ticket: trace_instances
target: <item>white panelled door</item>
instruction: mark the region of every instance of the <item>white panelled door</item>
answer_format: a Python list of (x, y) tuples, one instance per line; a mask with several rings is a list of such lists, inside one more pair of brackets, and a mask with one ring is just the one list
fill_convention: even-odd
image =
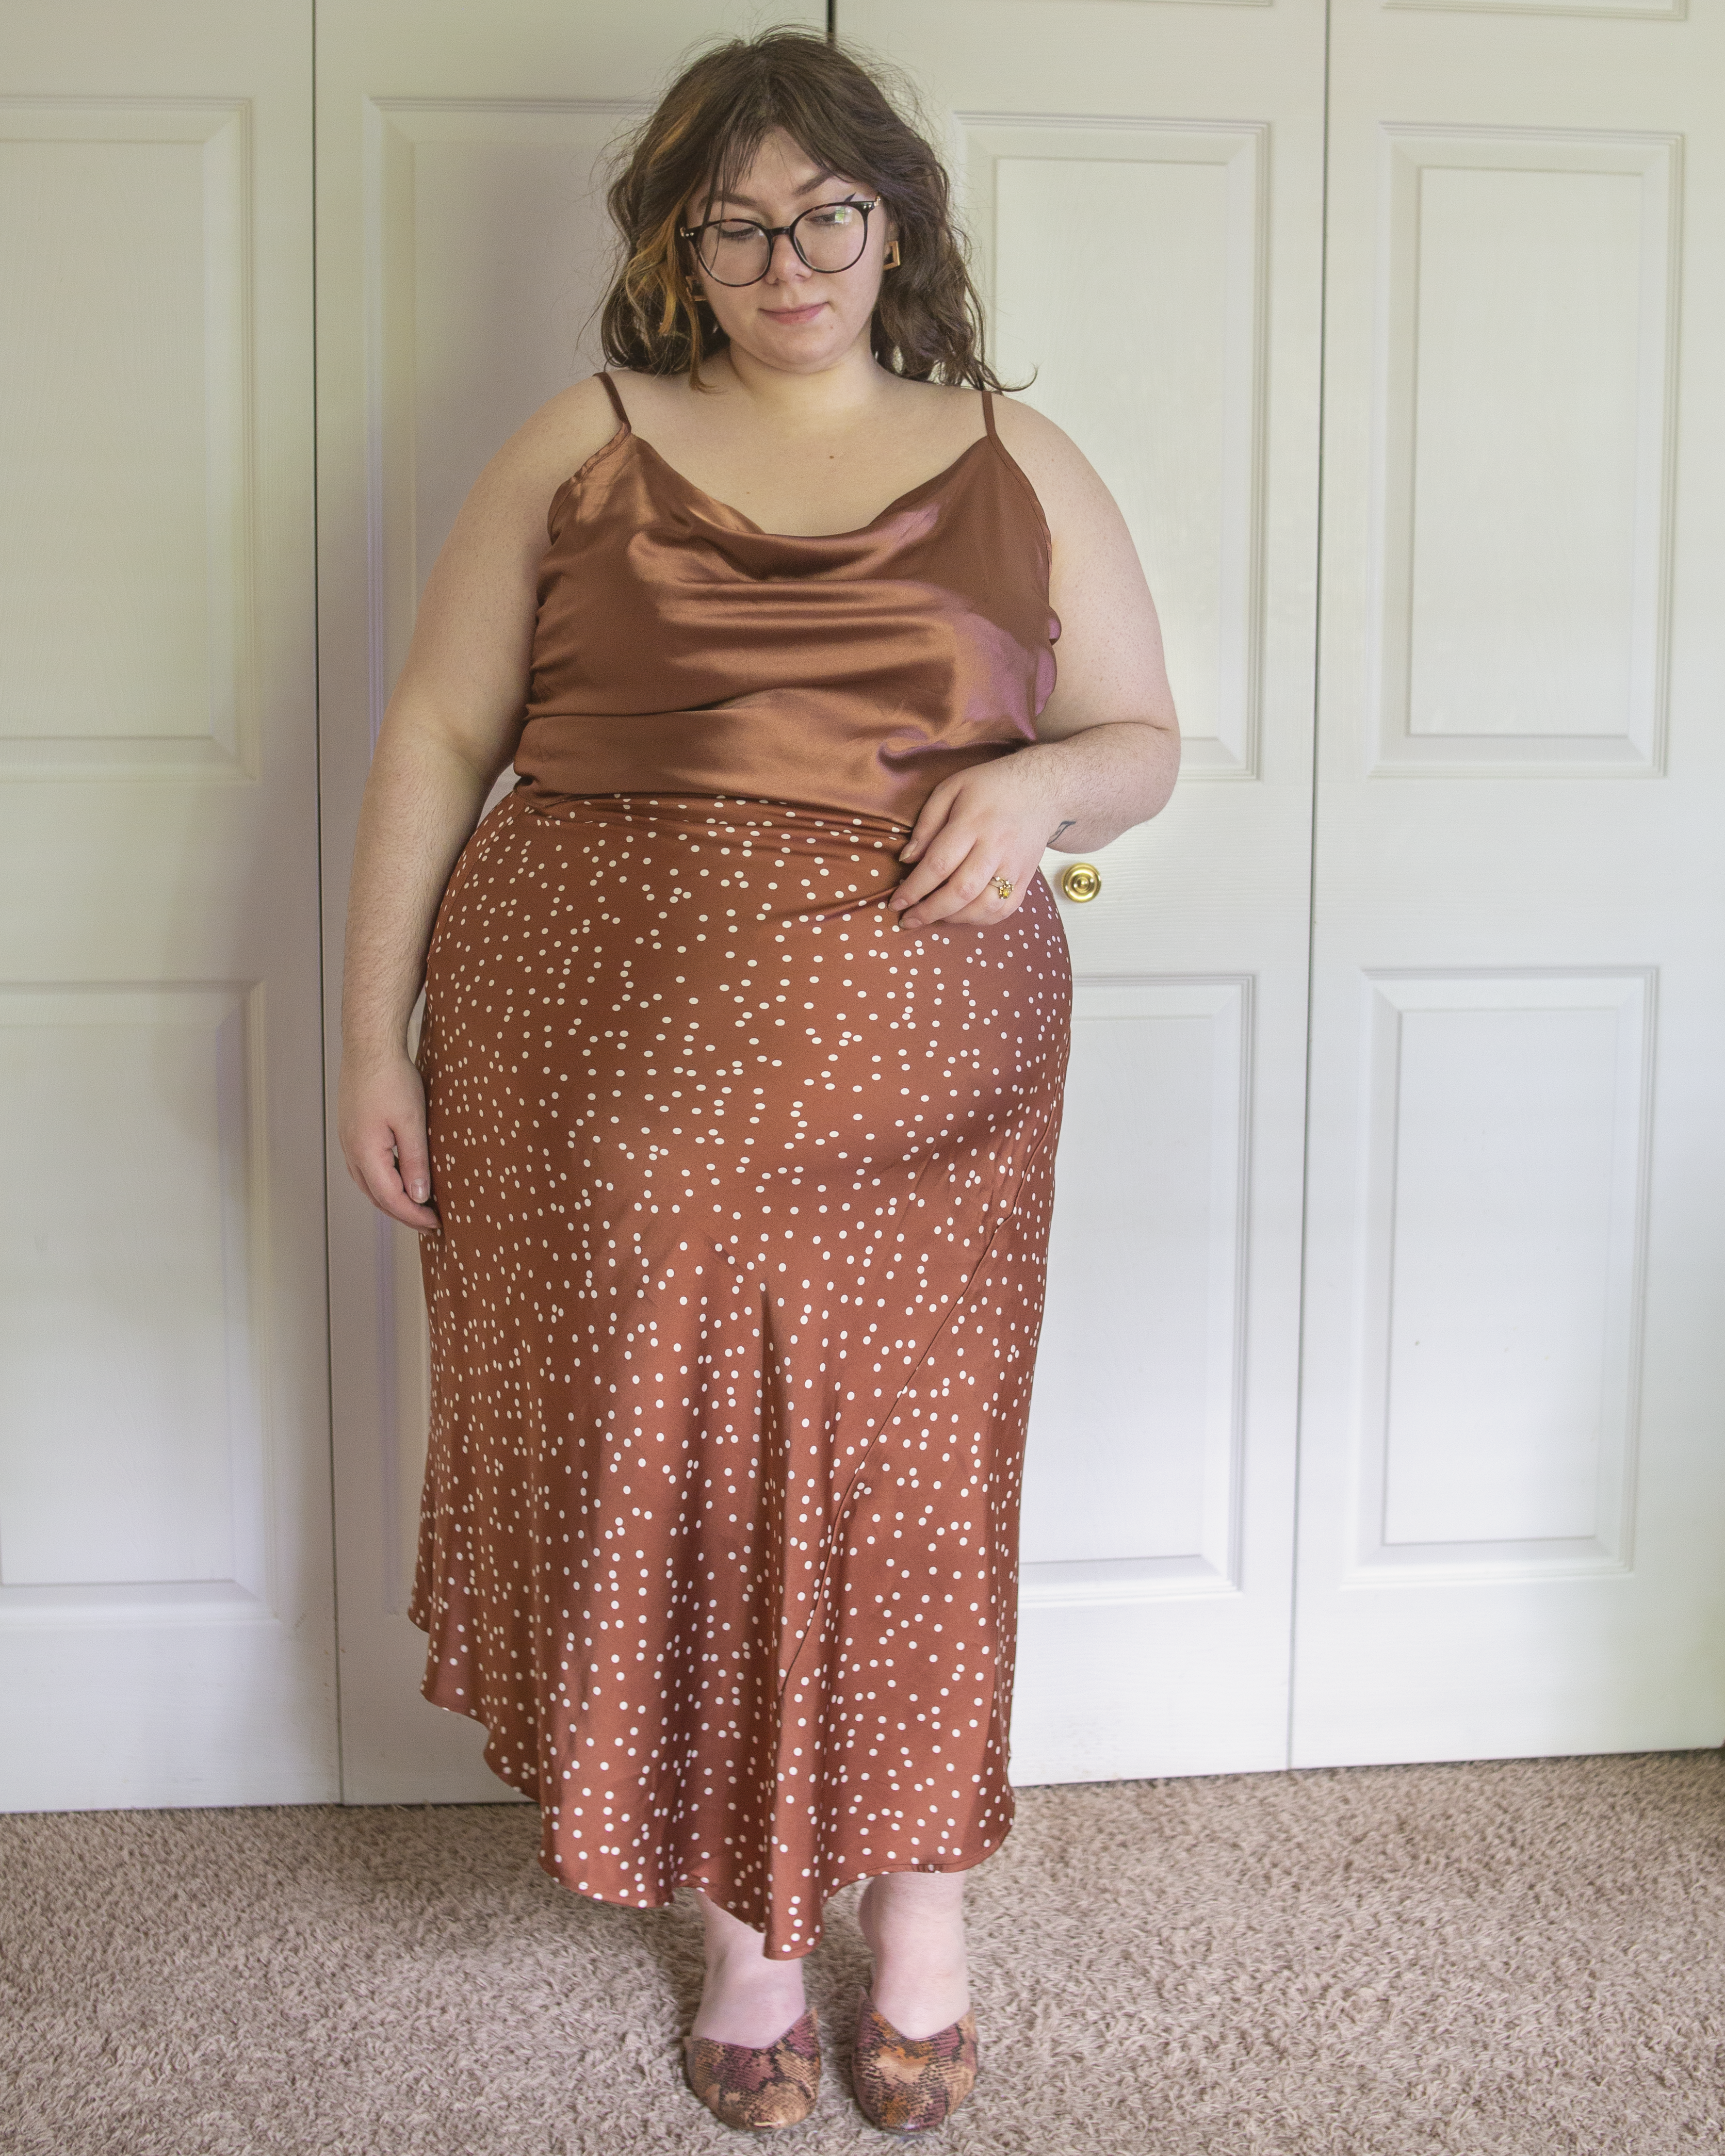
[(0, 528), (0, 1805), (20, 1809), (290, 1802), (336, 1794), (321, 1152), (312, 520), (311, 6), (65, 0), (10, 13), (0, 124), (0, 420), (7, 470)]
[(1294, 1761), (1312, 1763), (1716, 1746), (1725, 1732), (1725, 1335), (1719, 1297), (1725, 1178), (1725, 316), (1717, 266), (1725, 227), (1725, 20), (1712, 5), (1418, 6), (1337, 0), (1332, 28), (1323, 593), (1302, 1502)]
[[(1019, 1784), (1274, 1767), (1286, 1761), (1306, 1040), (1319, 367), (1324, 20), (1321, 0), (1279, 0), (1273, 8), (998, 6), (991, 0), (844, 0), (841, 29), (912, 71), (945, 116), (1001, 373), (1071, 434), (1109, 484), (1132, 526), (1161, 611), (1186, 742), (1180, 788), (1163, 815), (1096, 855), (1100, 894), (1062, 907), (1076, 975), (1075, 1035), (1024, 1492), (1020, 1654), (1011, 1774)], [(1044, 861), (1058, 892), (1066, 855)]]
[[(1348, 1762), (1709, 1745), (1725, 1736), (1725, 1328), (1720, 1325), (1725, 1068), (1725, 26), (1712, 0), (1331, 0), (1170, 6), (1150, 0), (843, 0), (839, 27), (926, 87), (963, 189), (1000, 370), (1075, 436), (1122, 501), (1162, 608), (1188, 748), (1169, 810), (1096, 855), (1098, 896), (1063, 901), (1078, 1008), (1027, 1481), (1014, 1779), (1024, 1783)], [(596, 160), (703, 38), (762, 19), (743, 0), (347, 2), (316, 19), (317, 647), (313, 642), (312, 8), (69, 0), (13, 23), (0, 121), (0, 1804), (26, 1808), (314, 1800), (337, 1791), (329, 1465), (332, 1382), (346, 1795), (354, 1801), (501, 1798), (475, 1727), (419, 1700), (424, 1639), (406, 1620), (426, 1422), (426, 1346), (416, 1239), (372, 1211), (341, 1169), (319, 1086), (319, 784), (327, 1096), (333, 1101), (345, 880), (370, 749), (429, 566), (479, 467), (531, 408), (597, 363), (591, 316), (609, 252)]]
[[(592, 317), (611, 259), (603, 196), (607, 146), (645, 111), (684, 56), (712, 34), (747, 27), (747, 10), (726, 0), (655, 0), (624, 9), (526, 0), (479, 10), (444, 0), (355, 0), (320, 15), (318, 50), (320, 632), (326, 922), (332, 1341), (346, 1795), (352, 1801), (514, 1799), (481, 1763), (482, 1729), (419, 1698), (426, 1641), (407, 1618), (427, 1431), (427, 1343), (417, 1237), (376, 1213), (350, 1182), (333, 1142), (339, 985), (347, 880), (365, 772), (389, 690), (404, 656), (420, 589), (464, 496), (488, 458), (539, 404), (601, 363)], [(783, 10), (783, 19), (819, 20), (807, 6)]]

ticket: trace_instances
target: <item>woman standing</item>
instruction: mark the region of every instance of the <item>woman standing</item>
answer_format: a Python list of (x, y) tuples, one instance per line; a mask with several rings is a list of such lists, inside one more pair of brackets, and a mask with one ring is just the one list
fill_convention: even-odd
[[(1096, 848), (1159, 809), (1178, 751), (1153, 603), (1115, 504), (1057, 427), (995, 397), (938, 158), (860, 65), (813, 35), (778, 31), (714, 50), (683, 74), (641, 131), (610, 202), (628, 255), (603, 316), (609, 372), (556, 397), (505, 446), (476, 483), (432, 575), (367, 787), (355, 864), (345, 984), (341, 1137), (350, 1172), (382, 1210), (422, 1231), (434, 1388), (414, 1619), (431, 1635), (425, 1696), (486, 1725), (488, 1763), (542, 1807), (543, 1865), (578, 1893), (646, 1907), (695, 1887), (707, 1922), (707, 1982), (685, 2053), (692, 2086), (730, 2123), (783, 2126), (813, 2107), (819, 2055), (801, 1976), (830, 1896), (859, 1877), (875, 1977), (859, 2011), (854, 2082), (875, 2123), (911, 2131), (946, 2117), (974, 2078), (961, 1906), (964, 1875), (1005, 1837), (1019, 1484), (1068, 1040), (1070, 973), (1040, 853)], [(512, 757), (518, 785), (474, 828), (490, 786)], [(427, 997), (416, 1067), (405, 1040), (422, 977)]]

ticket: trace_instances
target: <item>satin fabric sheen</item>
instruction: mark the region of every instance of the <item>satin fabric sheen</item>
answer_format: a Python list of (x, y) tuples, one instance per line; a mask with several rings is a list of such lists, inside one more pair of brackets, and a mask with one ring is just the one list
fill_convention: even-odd
[(903, 495), (860, 530), (832, 536), (773, 536), (685, 480), (624, 422), (611, 439), (557, 490), (549, 507), (526, 724), (514, 762), (534, 801), (614, 792), (725, 793), (859, 810), (911, 824), (934, 785), (953, 772), (1034, 742), (1034, 724), (1054, 686), (1059, 624), (1049, 604), (1050, 536), (1033, 488), (994, 434), (990, 405), (988, 432), (944, 470)]
[(839, 1887), (881, 1871), (968, 1870), (1008, 1833), (1019, 1495), (1069, 1040), (1070, 968), (1057, 906), (1040, 873), (1000, 922), (906, 929), (889, 906), (908, 828), (941, 777), (1024, 747), (1053, 680), (1046, 528), (1029, 482), (998, 443), (988, 402), (986, 436), (855, 533), (774, 538), (684, 480), (624, 426), (552, 501), (516, 786), (480, 822), (449, 877), (431, 938), (418, 1045), (439, 1228), (419, 1242), (430, 1332), (431, 1416), (411, 1618), (429, 1635), (425, 1697), (485, 1724), (487, 1763), (540, 1806), (542, 1865), (578, 1894), (644, 1908), (697, 1885), (787, 1958), (807, 1953)]

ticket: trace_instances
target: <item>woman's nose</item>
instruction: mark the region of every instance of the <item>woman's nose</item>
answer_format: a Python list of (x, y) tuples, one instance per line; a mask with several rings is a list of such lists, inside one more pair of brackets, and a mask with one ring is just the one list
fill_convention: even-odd
[(767, 277), (776, 281), (788, 272), (793, 278), (798, 279), (811, 273), (797, 252), (788, 234), (778, 234), (773, 240)]

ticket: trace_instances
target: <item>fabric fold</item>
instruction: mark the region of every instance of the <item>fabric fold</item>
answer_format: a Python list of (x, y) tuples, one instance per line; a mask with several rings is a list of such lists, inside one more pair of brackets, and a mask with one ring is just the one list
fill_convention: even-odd
[[(957, 1867), (995, 1846), (1011, 1820), (1007, 1745), (1015, 1605), (1018, 1479), (1038, 1327), (1070, 986), (1063, 933), (1045, 883), (997, 927), (905, 931), (887, 910), (900, 833), (782, 803), (629, 795), (535, 808), (518, 788), (480, 824), (438, 916), (420, 1045), (444, 1230), (421, 1243), (432, 1328), (434, 1413), (413, 1619), (431, 1634), (426, 1696), (485, 1723), (493, 1769), (542, 1804), (545, 1866), (579, 1892), (647, 1907), (696, 1883), (788, 1956), (809, 1950), (829, 1894), (872, 1870)], [(501, 952), (531, 959), (525, 980), (476, 993)]]

